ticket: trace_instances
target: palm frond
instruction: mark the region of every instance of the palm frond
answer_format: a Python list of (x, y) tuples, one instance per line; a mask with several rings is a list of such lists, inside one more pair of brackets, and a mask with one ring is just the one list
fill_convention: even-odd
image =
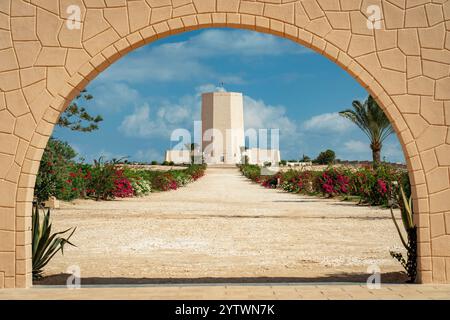
[(338, 113), (349, 120), (359, 127), (369, 139), (372, 146), (377, 146), (381, 147), (383, 142), (394, 132), (394, 130), (389, 120), (383, 111), (379, 106), (373, 97), (369, 95), (367, 99), (362, 104), (360, 101), (356, 100), (352, 102), (352, 109), (347, 109)]

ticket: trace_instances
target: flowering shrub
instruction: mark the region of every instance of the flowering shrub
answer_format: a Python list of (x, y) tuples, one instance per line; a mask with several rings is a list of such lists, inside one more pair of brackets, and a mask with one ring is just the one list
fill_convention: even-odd
[(178, 187), (184, 186), (193, 181), (193, 177), (184, 171), (176, 170), (178, 171), (170, 171), (171, 174), (173, 178), (176, 182)]
[(128, 179), (124, 178), (119, 178), (114, 182), (115, 186), (113, 193), (112, 193), (114, 197), (123, 198), (127, 197), (131, 197), (134, 195), (134, 191), (130, 181)]
[(166, 172), (150, 171), (146, 172), (146, 177), (151, 183), (153, 191), (162, 191), (175, 190), (193, 181), (197, 180), (203, 176), (207, 166), (201, 165), (190, 165), (187, 169), (181, 170), (171, 170)]
[(131, 180), (131, 184), (133, 188), (134, 192), (134, 196), (144, 196), (150, 193), (152, 189), (151, 184), (150, 182), (142, 178), (138, 178), (134, 180)]
[(73, 160), (76, 156), (76, 152), (65, 142), (52, 138), (50, 138), (42, 157), (38, 174), (36, 180), (34, 195), (39, 202), (45, 201), (52, 196), (57, 196), (59, 191), (64, 188), (68, 179), (68, 168), (74, 163)]
[(144, 196), (150, 193), (152, 189), (151, 183), (150, 181), (146, 179), (145, 174), (144, 176), (145, 171), (141, 170), (132, 169), (126, 166), (121, 169), (123, 176), (125, 176), (129, 181), (132, 187), (133, 191), (133, 196)]
[(310, 194), (314, 192), (313, 187), (313, 173), (309, 171), (299, 171), (291, 169), (281, 175), (281, 182), (280, 187), (284, 190), (290, 192), (297, 193), (301, 193), (299, 192)]
[(330, 167), (321, 172), (307, 171), (289, 170), (285, 172), (281, 172), (273, 176), (260, 176), (260, 171), (258, 166), (254, 165), (242, 165), (240, 169), (243, 175), (255, 182), (267, 188), (280, 188), (288, 192), (308, 194), (310, 195), (321, 194), (328, 197), (341, 196), (354, 196), (359, 197), (361, 203), (366, 203), (372, 205), (382, 205), (387, 206), (389, 203), (389, 199), (395, 198), (398, 194), (401, 185), (406, 193), (410, 195), (410, 188), (408, 175), (406, 171), (387, 166), (380, 166), (375, 169), (370, 168), (346, 169)]
[(280, 177), (279, 175), (275, 175), (273, 176), (269, 176), (265, 177), (260, 181), (261, 185), (265, 187), (266, 188), (276, 188), (278, 184)]
[(253, 165), (242, 165), (240, 168), (240, 169), (245, 176), (253, 181), (257, 182), (258, 179), (258, 181), (260, 180), (261, 170), (259, 166)]
[(61, 200), (70, 201), (77, 198), (86, 198), (90, 192), (89, 186), (90, 186), (92, 176), (91, 173), (90, 166), (85, 164), (77, 164), (73, 163), (67, 166), (67, 173), (64, 182), (62, 186), (56, 190), (56, 197)]
[(153, 186), (155, 190), (162, 191), (176, 190), (178, 187), (177, 181), (175, 179), (172, 175), (171, 173), (163, 173), (156, 175), (156, 176), (152, 182), (152, 186)]
[(131, 183), (130, 180), (123, 175), (123, 170), (117, 170), (116, 173), (116, 178), (114, 182), (114, 189), (112, 192), (113, 197), (124, 198), (128, 197), (132, 197), (134, 195), (134, 191)]
[(184, 172), (191, 177), (194, 182), (204, 176), (206, 168), (206, 166), (204, 165), (190, 165)]
[(114, 197), (114, 192), (116, 188), (115, 182), (117, 178), (116, 161), (103, 161), (102, 157), (99, 160), (95, 160), (94, 164), (91, 168), (90, 190), (91, 191), (90, 196), (94, 197), (95, 200), (106, 200)]
[(322, 194), (332, 197), (332, 196), (340, 194), (348, 194), (350, 190), (350, 178), (351, 174), (348, 170), (344, 171), (337, 170), (333, 168), (329, 168), (322, 173), (318, 178), (318, 185)]
[(43, 156), (36, 184), (35, 195), (39, 202), (43, 202), (53, 196), (61, 200), (69, 201), (79, 198), (92, 198), (96, 200), (104, 200), (137, 196), (144, 196), (153, 191), (163, 191), (174, 190), (200, 178), (205, 174), (206, 165), (192, 165), (185, 169), (165, 171), (155, 171), (131, 168), (116, 161), (104, 161), (102, 158), (95, 160), (93, 164), (77, 163), (73, 160), (76, 154), (68, 144), (57, 140), (51, 139)]

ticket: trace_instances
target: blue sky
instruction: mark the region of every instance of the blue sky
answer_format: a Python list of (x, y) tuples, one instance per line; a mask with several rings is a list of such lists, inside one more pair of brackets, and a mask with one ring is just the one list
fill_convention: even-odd
[[(142, 161), (163, 160), (164, 151), (176, 144), (170, 141), (170, 133), (177, 128), (192, 129), (194, 120), (200, 120), (200, 93), (215, 90), (222, 84), (227, 91), (244, 92), (245, 128), (279, 128), (282, 159), (297, 159), (305, 154), (311, 157), (328, 148), (335, 150), (338, 158), (356, 160), (372, 159), (368, 139), (355, 125), (337, 115), (338, 111), (351, 107), (352, 100), (364, 100), (368, 93), (345, 71), (326, 58), (293, 42), (277, 37), (251, 31), (224, 29), (206, 29), (173, 36), (157, 41), (131, 52), (111, 66), (90, 83), (87, 89), (95, 98), (85, 105), (92, 114), (101, 114), (104, 118), (100, 130), (92, 133), (78, 133), (59, 128), (55, 129), (54, 136), (69, 142), (86, 161), (103, 156), (107, 158), (128, 156), (130, 160)], [(404, 157), (397, 139), (394, 135), (385, 142), (382, 155), (389, 161), (404, 162)]]

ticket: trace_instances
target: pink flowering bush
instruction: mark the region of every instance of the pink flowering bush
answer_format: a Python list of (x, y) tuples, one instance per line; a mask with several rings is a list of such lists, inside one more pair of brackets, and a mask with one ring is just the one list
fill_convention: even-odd
[(313, 175), (310, 171), (297, 171), (292, 169), (280, 175), (280, 187), (284, 190), (289, 192), (298, 193), (312, 193), (313, 191), (312, 185)]
[(162, 173), (164, 174), (159, 174), (152, 179), (152, 184), (155, 190), (162, 191), (176, 190), (178, 187), (177, 182), (174, 178), (170, 173)]
[(75, 160), (77, 155), (74, 149), (66, 142), (52, 138), (50, 138), (42, 156), (34, 190), (34, 197), (39, 204), (44, 204), (50, 197), (55, 197), (60, 200), (69, 201), (80, 198), (89, 198), (97, 200), (106, 200), (136, 196), (144, 196), (154, 190), (161, 191), (174, 190), (191, 182), (200, 179), (205, 173), (206, 165), (193, 164), (186, 168), (174, 169), (167, 171), (163, 171), (143, 169), (138, 169), (128, 165), (123, 159), (107, 161), (101, 157), (90, 164), (84, 163), (84, 160)]
[(266, 188), (273, 188), (271, 189), (277, 188), (278, 183), (280, 178), (280, 175), (276, 175), (272, 176), (266, 176), (261, 179), (260, 182), (261, 185)]
[(379, 179), (377, 180), (378, 188), (378, 192), (383, 195), (387, 193), (388, 191), (386, 182), (381, 179)]
[(114, 198), (115, 197), (120, 198), (133, 197), (134, 193), (134, 190), (130, 181), (128, 178), (124, 177), (123, 172), (123, 170), (117, 170), (116, 173), (117, 178), (115, 179), (114, 184), (114, 189), (112, 193)]
[(325, 195), (330, 197), (341, 194), (341, 195), (348, 194), (351, 188), (350, 185), (350, 179), (351, 173), (347, 170), (338, 170), (333, 168), (329, 168), (323, 172), (318, 178), (318, 181), (316, 181), (315, 185), (318, 186), (321, 193)]
[(315, 195), (322, 195), (327, 197), (344, 196), (342, 197), (354, 196), (358, 197), (361, 203), (365, 203), (371, 205), (381, 205), (386, 206), (389, 204), (389, 200), (398, 195), (399, 187), (402, 186), (406, 193), (410, 195), (410, 186), (407, 171), (387, 166), (381, 166), (376, 169), (370, 168), (361, 168), (347, 169), (330, 167), (322, 172), (290, 170), (271, 176), (261, 176), (259, 167), (254, 165), (243, 165), (240, 170), (245, 176), (267, 188), (280, 188), (288, 192)]

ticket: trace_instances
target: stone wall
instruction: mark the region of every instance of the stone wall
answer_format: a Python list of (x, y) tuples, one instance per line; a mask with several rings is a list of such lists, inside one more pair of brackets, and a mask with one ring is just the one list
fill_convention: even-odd
[[(412, 182), (416, 220), (419, 230), (419, 257), (420, 282), (450, 282), (450, 192), (449, 177), (450, 155), (450, 35), (450, 2), (441, 0), (199, 0), (0, 0), (0, 287), (31, 287), (31, 204), (35, 179), (42, 153), (59, 115), (80, 90), (105, 68), (130, 51), (154, 40), (190, 30), (212, 27), (233, 27), (259, 31), (290, 39), (323, 54), (346, 70), (372, 94), (383, 108), (393, 124), (402, 144)], [(381, 14), (380, 29), (369, 28), (367, 22), (378, 10)], [(81, 24), (74, 22), (79, 9)]]

